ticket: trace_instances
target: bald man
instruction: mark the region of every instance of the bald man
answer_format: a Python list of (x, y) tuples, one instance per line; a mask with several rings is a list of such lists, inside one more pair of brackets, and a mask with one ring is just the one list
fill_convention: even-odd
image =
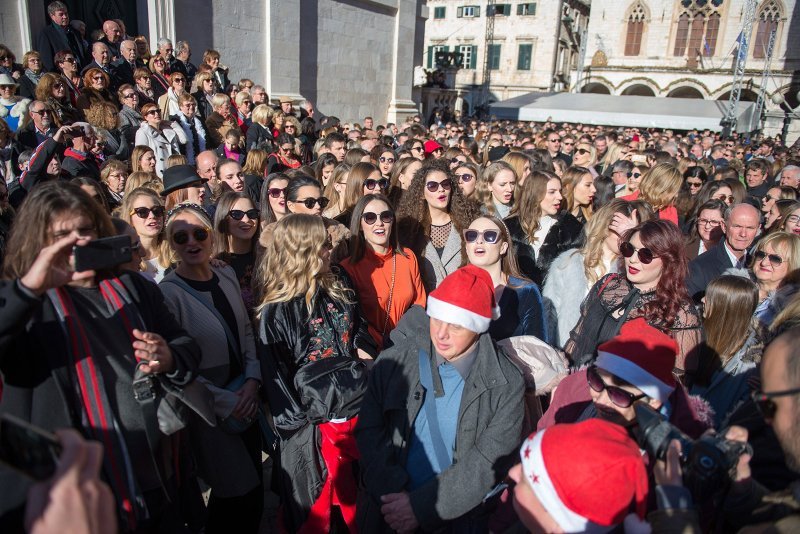
[(211, 190), (216, 187), (217, 183), (216, 167), (219, 159), (216, 153), (212, 150), (206, 150), (197, 155), (196, 160), (196, 170), (198, 175), (206, 182), (205, 187), (205, 199), (206, 204), (210, 204), (212, 195)]
[(102, 70), (110, 76), (112, 75), (111, 54), (108, 47), (105, 43), (99, 41), (92, 44), (91, 55), (93, 59), (81, 72), (82, 77), (90, 68), (98, 68)]
[(136, 69), (145, 65), (137, 57), (136, 43), (132, 40), (125, 40), (120, 43), (120, 59), (114, 65), (115, 82), (116, 88), (126, 83), (135, 85), (133, 74)]
[(104, 36), (100, 41), (108, 46), (112, 56), (111, 60), (116, 61), (120, 56), (120, 44), (123, 38), (122, 31), (118, 23), (112, 20), (108, 20), (103, 23), (103, 30)]

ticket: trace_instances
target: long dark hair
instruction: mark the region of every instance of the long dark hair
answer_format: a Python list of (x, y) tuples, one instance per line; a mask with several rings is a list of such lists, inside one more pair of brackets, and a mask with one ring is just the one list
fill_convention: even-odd
[(644, 305), (644, 316), (650, 323), (657, 322), (668, 326), (674, 323), (676, 316), (682, 305), (690, 301), (685, 281), (688, 275), (688, 262), (684, 246), (684, 238), (678, 227), (674, 223), (664, 220), (648, 220), (625, 232), (622, 237), (622, 241), (629, 241), (634, 235), (638, 233), (643, 246), (650, 249), (656, 257), (660, 258), (662, 262), (662, 271), (655, 292), (655, 299)]
[[(353, 209), (350, 225), (350, 249), (351, 253), (350, 257), (350, 261), (354, 266), (363, 258), (367, 245), (361, 226), (361, 220), (364, 210), (369, 203), (373, 201), (381, 201), (387, 204), (389, 211), (394, 211), (388, 197), (382, 194), (366, 194), (356, 204)], [(400, 247), (396, 225), (396, 219), (392, 226), (388, 239), (388, 244), (393, 248), (393, 253), (407, 256), (404, 250)]]

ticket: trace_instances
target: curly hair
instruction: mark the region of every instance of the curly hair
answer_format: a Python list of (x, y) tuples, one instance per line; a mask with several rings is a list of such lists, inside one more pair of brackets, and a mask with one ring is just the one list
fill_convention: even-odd
[(480, 215), (480, 210), (477, 204), (472, 202), (463, 196), (447, 163), (439, 159), (430, 159), (423, 162), (422, 167), (416, 172), (408, 189), (401, 199), (397, 212), (398, 230), (402, 245), (412, 249), (416, 254), (421, 255), (430, 239), (431, 221), (430, 210), (424, 194), (427, 179), (433, 172), (442, 172), (452, 184), (447, 206), (447, 210), (455, 229), (459, 235), (469, 226), (470, 222)]
[(681, 307), (687, 302), (691, 302), (686, 286), (686, 279), (688, 275), (688, 260), (686, 255), (684, 238), (679, 228), (672, 221), (658, 220), (646, 221), (625, 232), (621, 238), (621, 242), (629, 241), (632, 237), (638, 233), (643, 246), (651, 250), (655, 258), (660, 258), (662, 265), (662, 271), (655, 290), (655, 298), (644, 306), (644, 315), (650, 323), (655, 322), (672, 326)]
[(335, 274), (329, 269), (323, 269), (324, 264), (319, 252), (325, 247), (329, 246), (327, 230), (321, 217), (307, 214), (289, 214), (275, 224), (273, 236), (262, 258), (263, 265), (259, 268), (264, 275), (263, 283), (260, 292), (263, 296), (257, 308), (257, 317), (260, 318), (262, 311), (268, 304), (276, 302), (287, 302), (299, 296), (303, 296), (308, 312), (312, 312), (317, 289), (323, 289), (335, 300), (349, 303), (354, 296), (352, 291), (345, 287)]

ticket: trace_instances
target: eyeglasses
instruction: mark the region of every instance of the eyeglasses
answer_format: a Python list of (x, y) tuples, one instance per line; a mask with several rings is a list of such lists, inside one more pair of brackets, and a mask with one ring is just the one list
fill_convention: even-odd
[(574, 142), (570, 141), (564, 141), (561, 143), (567, 146), (573, 146), (574, 144)]
[(452, 187), (452, 181), (448, 178), (438, 182), (434, 181), (430, 181), (426, 183), (426, 188), (431, 192), (435, 192), (439, 190), (440, 186), (445, 191), (450, 191)]
[(371, 191), (377, 186), (382, 190), (387, 188), (389, 184), (389, 180), (382, 178), (378, 180), (370, 179), (365, 180), (364, 185), (365, 188)]
[(56, 82), (58, 83), (54, 83), (52, 87), (55, 88), (64, 88), (65, 86), (65, 84), (61, 82)]
[(466, 163), (466, 160), (460, 159), (457, 157), (455, 157), (450, 160), (450, 164), (453, 165), (457, 165)]
[(582, 148), (578, 148), (576, 151), (577, 153), (582, 155), (589, 154), (590, 152), (590, 150)]
[(176, 78), (172, 81), (175, 82), (183, 82), (186, 80), (183, 78)]
[(71, 57), (68, 57), (63, 59), (63, 62), (70, 63), (76, 63), (76, 59)]
[[(193, 229), (191, 234), (196, 242), (202, 242), (206, 240), (209, 236), (209, 229), (205, 227)], [(190, 234), (186, 231), (181, 230), (174, 233), (172, 237), (175, 244), (180, 245), (184, 245), (188, 243)]]
[(703, 183), (702, 181), (696, 181), (698, 182), (690, 181), (686, 181), (687, 185), (691, 188), (698, 188), (702, 187)]
[(761, 250), (754, 252), (753, 257), (756, 262), (760, 262), (767, 258), (772, 265), (777, 267), (783, 263), (784, 259), (780, 256), (776, 254), (767, 254), (764, 250)]
[(553, 138), (546, 140), (550, 143), (561, 143), (561, 142), (560, 138)]
[(637, 249), (629, 242), (625, 241), (619, 245), (619, 250), (623, 257), (627, 258), (631, 258), (634, 253), (638, 253), (638, 258), (641, 263), (646, 265), (651, 263), (656, 257), (650, 249), (644, 247)]
[(467, 229), (463, 231), (464, 238), (466, 242), (471, 243), (476, 242), (480, 236), (485, 244), (494, 244), (498, 242), (500, 236), (500, 232), (496, 230), (488, 230), (482, 231), (471, 229)]
[(93, 76), (91, 79), (94, 81), (104, 81), (104, 77), (102, 76)]
[(238, 221), (243, 219), (245, 215), (251, 220), (259, 219), (259, 213), (258, 209), (253, 208), (248, 210), (239, 210), (233, 209), (228, 212), (228, 216), (229, 216), (233, 219)]
[(800, 216), (796, 215), (792, 215), (788, 217), (787, 216), (786, 221), (787, 223), (796, 224), (800, 222)]
[(269, 196), (273, 198), (278, 198), (284, 193), (284, 189), (278, 188), (269, 188), (268, 191)]
[(124, 94), (122, 95), (124, 99), (133, 98), (137, 97), (136, 93), (127, 93), (129, 94)]
[(129, 214), (131, 216), (135, 215), (142, 219), (147, 219), (152, 211), (153, 216), (157, 218), (163, 217), (165, 214), (165, 208), (162, 206), (155, 206), (151, 208), (146, 207), (132, 208)]
[(393, 211), (387, 210), (380, 213), (380, 214), (372, 212), (365, 212), (362, 214), (362, 218), (366, 224), (371, 225), (376, 223), (379, 217), (383, 223), (388, 224), (392, 223), (395, 217)]
[(626, 175), (629, 179), (630, 178), (632, 177), (637, 179), (642, 176), (642, 173), (627, 172)]
[(719, 226), (721, 222), (720, 220), (715, 220), (702, 218), (698, 218), (697, 221), (698, 226), (715, 227)]
[(292, 202), (301, 203), (308, 209), (312, 209), (316, 204), (319, 204), (320, 208), (324, 210), (329, 203), (329, 199), (325, 197), (313, 198), (314, 197), (309, 197), (304, 199), (298, 199)]
[(285, 152), (289, 152), (294, 148), (291, 146), (285, 146), (287, 147), (281, 146), (280, 149)]
[(636, 401), (645, 397), (645, 394), (636, 395), (619, 387), (606, 384), (598, 372), (596, 366), (592, 366), (587, 369), (587, 381), (590, 388), (599, 394), (605, 390), (609, 398), (613, 404), (620, 408), (628, 408)]
[(414, 146), (410, 149), (413, 151), (424, 151), (424, 148), (421, 146)]
[(471, 181), (474, 178), (472, 174), (468, 173), (462, 173), (464, 174), (456, 175), (457, 180), (458, 179), (459, 183), (467, 183)]
[(31, 111), (32, 114), (37, 114), (43, 116), (51, 113), (51, 110), (47, 109), (42, 109), (44, 110)]
[(381, 156), (380, 158), (379, 156), (379, 161), (382, 163), (388, 163), (392, 164), (396, 161), (395, 158), (389, 158)]
[(800, 387), (787, 390), (767, 393), (755, 391), (751, 393), (751, 397), (756, 405), (759, 411), (766, 420), (770, 420), (773, 419), (777, 410), (777, 406), (772, 399), (777, 397), (797, 395), (800, 391)]
[(144, 115), (160, 115), (160, 113), (161, 113), (159, 109), (153, 109), (149, 111)]
[(717, 196), (713, 198), (724, 201), (726, 201), (730, 204), (734, 202), (736, 198), (732, 195), (720, 195), (722, 196)]

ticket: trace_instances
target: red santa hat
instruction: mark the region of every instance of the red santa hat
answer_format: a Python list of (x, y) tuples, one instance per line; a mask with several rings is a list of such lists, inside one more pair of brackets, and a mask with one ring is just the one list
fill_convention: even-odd
[(638, 318), (623, 324), (618, 335), (607, 342), (599, 345), (596, 366), (628, 382), (639, 389), (650, 398), (665, 402), (675, 389), (676, 383), (673, 372), (678, 351), (678, 344), (667, 335), (647, 324), (643, 318)]
[(624, 427), (602, 420), (594, 418), (579, 423), (555, 425), (530, 436), (522, 445), (520, 450), (522, 469), (525, 479), (544, 508), (566, 533), (581, 532), (605, 532), (622, 523), (632, 511), (641, 519), (645, 517), (648, 493), (648, 477), (640, 449), (628, 435)]
[(427, 313), (430, 317), (449, 323), (458, 325), (477, 333), (482, 333), (487, 331), (492, 320), (500, 318), (500, 310), (496, 303), (494, 285), (488, 272), (470, 264), (455, 271), (444, 279), (437, 288), (430, 293), (427, 300)]

